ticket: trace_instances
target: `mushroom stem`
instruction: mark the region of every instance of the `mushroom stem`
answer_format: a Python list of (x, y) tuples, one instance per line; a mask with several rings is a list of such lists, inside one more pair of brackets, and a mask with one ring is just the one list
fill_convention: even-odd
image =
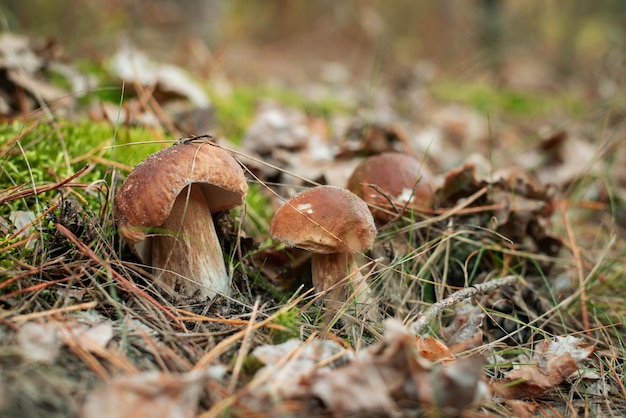
[(209, 207), (200, 187), (193, 184), (184, 188), (177, 197), (169, 216), (152, 237), (152, 264), (157, 281), (160, 286), (175, 293), (201, 300), (212, 298), (216, 293), (230, 295), (230, 283), (221, 249)]
[(353, 253), (345, 253), (322, 254), (312, 254), (312, 278), (314, 289), (318, 292), (327, 292), (325, 300), (339, 302), (345, 302), (351, 293), (357, 295), (357, 301), (361, 302), (362, 298), (358, 296), (369, 291), (367, 285), (364, 281)]

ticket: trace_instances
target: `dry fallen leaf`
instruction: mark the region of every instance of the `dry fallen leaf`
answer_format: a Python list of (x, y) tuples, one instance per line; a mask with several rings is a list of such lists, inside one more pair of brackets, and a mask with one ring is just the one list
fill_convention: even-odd
[(136, 83), (146, 87), (155, 88), (155, 95), (179, 97), (186, 98), (195, 108), (208, 108), (212, 104), (201, 85), (195, 81), (183, 69), (173, 65), (154, 62), (144, 53), (126, 44), (111, 58), (110, 67), (112, 73), (127, 83), (130, 88)]
[[(311, 391), (321, 399), (331, 412), (339, 415), (384, 412), (390, 413), (398, 406), (409, 405), (420, 406), (426, 410), (439, 411), (449, 416), (455, 416), (470, 406), (474, 401), (485, 399), (489, 391), (485, 382), (481, 380), (483, 360), (478, 358), (467, 358), (438, 365), (434, 365), (419, 353), (415, 338), (401, 323), (389, 319), (385, 324), (385, 333), (382, 341), (363, 351), (349, 365), (333, 370), (326, 370), (311, 377)], [(435, 352), (440, 350), (442, 356), (446, 351), (442, 344), (436, 344)]]
[(102, 322), (92, 325), (88, 325), (77, 322), (71, 322), (66, 324), (60, 324), (57, 329), (61, 339), (65, 344), (70, 345), (77, 344), (89, 352), (97, 352), (106, 347), (113, 336), (113, 329), (110, 322)]
[(285, 357), (293, 354), (296, 358), (310, 360), (315, 363), (321, 362), (334, 357), (341, 353), (341, 357), (351, 358), (351, 352), (347, 351), (334, 341), (326, 340), (315, 340), (305, 344), (298, 340), (292, 339), (281, 344), (275, 345), (264, 345), (255, 348), (252, 353), (257, 359), (267, 366), (272, 366), (285, 358)]
[(443, 330), (443, 334), (447, 343), (451, 348), (451, 352), (460, 352), (477, 347), (483, 344), (483, 337), (482, 326), (485, 315), (483, 310), (477, 306), (466, 303), (459, 305), (455, 308), (455, 316), (453, 322)]
[(62, 342), (58, 334), (57, 326), (51, 323), (44, 323), (28, 322), (20, 327), (18, 335), (18, 340), (20, 347), (20, 351), (25, 360), (32, 361), (53, 362), (56, 358), (62, 345)]
[[(363, 350), (345, 364), (334, 367), (319, 367), (314, 360), (329, 358), (338, 346), (328, 341), (318, 341), (311, 343), (301, 343), (295, 340), (275, 347), (266, 346), (260, 351), (255, 350), (254, 355), (263, 360), (273, 364), (288, 356), (295, 357), (278, 367), (267, 366), (256, 373), (255, 380), (271, 372), (265, 382), (249, 392), (243, 400), (246, 406), (258, 412), (266, 408), (269, 402), (296, 400), (303, 401), (303, 405), (315, 405), (321, 400), (323, 411), (337, 416), (385, 413), (391, 413), (401, 406), (421, 407), (428, 410), (434, 409), (454, 415), (465, 409), (478, 399), (483, 399), (488, 392), (487, 385), (482, 380), (482, 360), (476, 358), (455, 360), (450, 355), (446, 346), (432, 338), (419, 342), (399, 321), (389, 320), (385, 322), (385, 333), (382, 341)], [(447, 363), (436, 366), (422, 355), (420, 350), (437, 359), (448, 358)], [(307, 346), (312, 347), (307, 355)]]
[(46, 54), (46, 50), (53, 46), (49, 45), (42, 50), (36, 52), (31, 48), (29, 39), (9, 32), (0, 34), (0, 115), (8, 115), (18, 112), (28, 112), (33, 110), (45, 103), (54, 103), (56, 107), (70, 106), (73, 102), (72, 97), (68, 96), (66, 92), (40, 79), (40, 73), (44, 72), (48, 63), (42, 56)]
[(242, 149), (246, 152), (263, 156), (273, 152), (276, 148), (294, 151), (304, 148), (306, 146), (310, 132), (306, 115), (302, 112), (294, 108), (289, 108), (283, 107), (271, 102), (262, 102), (253, 121), (245, 134), (242, 143)]
[[(451, 170), (445, 174), (444, 184), (435, 192), (435, 206), (441, 208), (451, 208), (479, 191), (483, 193), (467, 207), (474, 208), (479, 212), (456, 216), (457, 223), (474, 225), (485, 229), (480, 238), (518, 250), (534, 254), (539, 253), (554, 258), (561, 251), (562, 241), (552, 232), (551, 217), (555, 210), (558, 200), (558, 189), (552, 184), (538, 184), (531, 175), (519, 170), (511, 169), (487, 172), (480, 163), (468, 162), (459, 168)], [(543, 275), (549, 272), (554, 263), (548, 259), (538, 263)], [(538, 267), (528, 263), (529, 272), (534, 272)], [(496, 234), (487, 232), (493, 230)]]
[(275, 345), (265, 345), (257, 347), (253, 350), (252, 355), (265, 365), (256, 372), (256, 377), (264, 380), (263, 388), (256, 392), (252, 401), (261, 399), (277, 397), (285, 399), (297, 397), (306, 392), (306, 382), (309, 376), (317, 369), (323, 369), (336, 366), (350, 360), (353, 356), (352, 352), (346, 350), (334, 341), (326, 340), (316, 340), (306, 343), (293, 339), (281, 344)]
[(431, 336), (422, 337), (418, 335), (415, 342), (418, 352), (425, 358), (432, 362), (442, 361), (446, 362), (455, 361), (454, 355), (446, 345), (437, 339)]
[(191, 373), (176, 375), (157, 372), (147, 372), (128, 376), (122, 376), (92, 392), (88, 397), (80, 413), (81, 418), (105, 417), (110, 418), (191, 418), (195, 416), (206, 375), (199, 373)]
[(43, 323), (29, 322), (20, 327), (18, 338), (22, 354), (26, 360), (50, 362), (55, 360), (63, 344), (71, 346), (78, 346), (90, 352), (98, 352), (107, 346), (113, 335), (112, 325), (107, 322), (101, 322), (93, 325), (89, 325), (73, 320), (66, 321), (52, 321)]
[(19, 231), (18, 237), (29, 237), (30, 239), (26, 246), (30, 248), (34, 245), (34, 241), (36, 229), (34, 226), (36, 215), (31, 211), (24, 211), (18, 210), (10, 212), (9, 216), (9, 220), (13, 225), (13, 232), (18, 233)]
[(505, 378), (498, 381), (493, 385), (494, 391), (503, 397), (516, 399), (539, 395), (561, 384), (573, 373), (579, 369), (578, 363), (589, 357), (595, 350), (595, 346), (586, 345), (582, 339), (571, 336), (563, 337), (557, 336), (554, 341), (544, 341), (540, 343), (532, 359), (532, 364), (524, 365), (510, 371)]

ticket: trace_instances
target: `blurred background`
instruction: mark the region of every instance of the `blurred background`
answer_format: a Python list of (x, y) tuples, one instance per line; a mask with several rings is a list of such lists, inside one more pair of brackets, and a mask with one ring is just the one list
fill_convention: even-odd
[(590, 94), (606, 95), (623, 85), (625, 70), (626, 1), (549, 0), (519, 1), (488, 0), (391, 1), (360, 0), (338, 1), (328, 0), (267, 0), (260, 2), (236, 0), (4, 0), (0, 6), (1, 29), (58, 42), (70, 58), (101, 59), (111, 54), (123, 43), (129, 41), (159, 60), (171, 62), (207, 77), (219, 73), (235, 80), (278, 80), (287, 84), (320, 77), (368, 83), (381, 80), (398, 81), (428, 63), (447, 77), (457, 79), (480, 78), (526, 89), (558, 88), (564, 82), (579, 81), (591, 88)]

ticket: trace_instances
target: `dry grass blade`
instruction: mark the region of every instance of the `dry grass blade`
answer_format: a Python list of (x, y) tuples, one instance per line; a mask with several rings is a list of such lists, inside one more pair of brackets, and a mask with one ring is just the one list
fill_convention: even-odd
[(88, 164), (67, 178), (57, 183), (53, 184), (32, 187), (19, 191), (14, 190), (24, 187), (25, 185), (15, 187), (7, 191), (3, 192), (4, 196), (0, 196), (0, 204), (7, 203), (19, 199), (32, 196), (64, 187), (85, 187), (88, 185), (70, 183), (75, 179), (81, 177), (89, 168)]
[(255, 321), (258, 314), (259, 304), (258, 299), (254, 305), (250, 316), (250, 320), (248, 325), (246, 328), (247, 333), (243, 336), (242, 341), (233, 370), (231, 380), (227, 388), (228, 392), (232, 393), (236, 388), (242, 367), (244, 360), (248, 354), (250, 349), (251, 339), (251, 332), (252, 334), (251, 326)]
[(271, 322), (275, 321), (277, 315), (294, 307), (300, 302), (300, 298), (298, 298), (285, 305), (281, 309), (270, 316), (256, 323), (250, 323), (243, 329), (228, 337), (221, 341), (207, 353), (200, 358), (198, 362), (194, 365), (193, 370), (200, 370), (206, 367), (224, 353), (229, 350), (232, 344), (244, 338), (251, 332), (264, 327), (268, 326)]
[(185, 330), (184, 326), (170, 310), (158, 302), (151, 296), (132, 283), (126, 278), (113, 269), (109, 263), (103, 260), (94, 252), (82, 242), (74, 236), (74, 234), (61, 224), (55, 224), (56, 228), (75, 245), (77, 246), (80, 252), (98, 264), (103, 266), (110, 274), (120, 286), (120, 287), (136, 297), (146, 301), (159, 309), (181, 329)]
[(568, 218), (566, 205), (562, 204), (560, 207), (562, 217), (564, 222), (565, 228), (569, 243), (569, 247), (572, 253), (576, 267), (580, 292), (580, 299), (582, 318), (584, 331), (588, 333), (591, 327), (589, 317), (587, 292), (584, 284), (585, 279), (584, 275), (583, 262), (581, 258), (580, 249), (575, 239), (570, 220)]
[(88, 310), (96, 307), (98, 303), (94, 301), (74, 305), (62, 308), (54, 309), (40, 312), (36, 312), (10, 317), (11, 320), (16, 322), (32, 320), (33, 319), (42, 318), (50, 316), (54, 316), (59, 314), (81, 310)]

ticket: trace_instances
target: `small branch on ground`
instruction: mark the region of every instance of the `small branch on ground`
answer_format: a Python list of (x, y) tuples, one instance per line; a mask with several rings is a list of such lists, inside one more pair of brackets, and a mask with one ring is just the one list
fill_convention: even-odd
[(513, 285), (518, 282), (518, 278), (514, 276), (507, 276), (502, 278), (493, 280), (456, 291), (446, 298), (431, 305), (427, 310), (420, 314), (415, 322), (411, 324), (409, 328), (414, 335), (419, 335), (423, 333), (434, 318), (440, 314), (443, 310), (461, 302), (475, 295), (486, 293), (505, 286)]

